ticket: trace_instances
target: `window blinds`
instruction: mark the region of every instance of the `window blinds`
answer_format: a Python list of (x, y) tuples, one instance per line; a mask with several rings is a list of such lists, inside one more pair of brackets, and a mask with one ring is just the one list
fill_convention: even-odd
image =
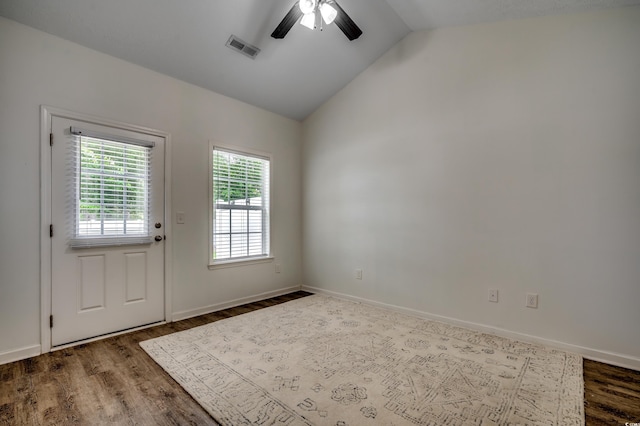
[(95, 134), (91, 134), (72, 127), (70, 132), (74, 135), (71, 152), (72, 158), (71, 164), (72, 187), (74, 192), (72, 207), (74, 217), (70, 246), (74, 248), (110, 245), (143, 244), (152, 242), (150, 231), (151, 163), (151, 152), (152, 144), (141, 141)]
[(213, 152), (213, 261), (269, 256), (269, 192), (270, 160), (266, 158), (224, 150), (216, 147)]

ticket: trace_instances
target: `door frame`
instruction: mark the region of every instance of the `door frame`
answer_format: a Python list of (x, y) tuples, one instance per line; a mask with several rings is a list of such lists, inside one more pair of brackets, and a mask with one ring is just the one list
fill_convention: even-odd
[[(49, 320), (52, 310), (52, 255), (51, 240), (49, 235), (52, 216), (51, 207), (51, 189), (52, 160), (50, 142), (50, 130), (53, 117), (82, 121), (104, 126), (108, 126), (152, 135), (164, 138), (164, 217), (165, 231), (166, 238), (164, 242), (164, 322), (172, 322), (172, 224), (171, 201), (171, 135), (163, 131), (82, 113), (45, 105), (40, 106), (40, 163), (41, 227), (40, 279), (41, 283), (40, 297), (41, 305), (40, 333), (41, 341), (40, 353), (44, 353), (71, 345), (63, 345), (59, 347), (52, 347)], [(116, 332), (111, 334), (98, 337), (103, 338), (121, 333)], [(90, 338), (82, 342), (94, 340)]]

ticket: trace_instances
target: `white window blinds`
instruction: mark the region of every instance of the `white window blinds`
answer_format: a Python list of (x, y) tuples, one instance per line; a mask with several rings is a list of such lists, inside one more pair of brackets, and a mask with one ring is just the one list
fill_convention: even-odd
[(143, 141), (131, 140), (86, 132), (72, 127), (71, 132), (74, 136), (72, 153), (73, 201), (72, 205), (74, 221), (70, 245), (76, 247), (135, 244), (145, 244), (153, 241), (150, 234), (151, 158), (152, 144)]
[(269, 255), (269, 188), (270, 162), (268, 158), (236, 152), (214, 147), (213, 152), (212, 188), (213, 206), (212, 258), (212, 262), (220, 261), (264, 257)]

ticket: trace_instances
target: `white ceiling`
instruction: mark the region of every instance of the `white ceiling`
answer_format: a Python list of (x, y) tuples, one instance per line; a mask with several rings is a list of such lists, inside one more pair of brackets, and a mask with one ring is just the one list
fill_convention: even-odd
[[(0, 0), (0, 15), (88, 47), (297, 120), (305, 118), (411, 31), (554, 14), (579, 12), (593, 9), (640, 4), (640, 0), (339, 0), (340, 4), (363, 31), (361, 38), (350, 42), (334, 24), (319, 32), (295, 25), (284, 40), (271, 39), (270, 34), (296, 0)], [(254, 61), (224, 46), (231, 33), (262, 50)]]
[(416, 31), (455, 26), (459, 26), (482, 23), (562, 14), (577, 13), (606, 8), (627, 6), (640, 4), (640, 0), (386, 0), (409, 27), (412, 31)]

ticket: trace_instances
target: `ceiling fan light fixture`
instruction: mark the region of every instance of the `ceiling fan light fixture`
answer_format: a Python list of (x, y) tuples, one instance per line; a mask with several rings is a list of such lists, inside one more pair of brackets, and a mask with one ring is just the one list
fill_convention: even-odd
[(303, 14), (307, 15), (311, 13), (314, 13), (316, 8), (317, 8), (317, 0), (300, 0), (299, 3), (299, 7)]
[(319, 26), (322, 31), (323, 23), (327, 25), (334, 23), (344, 34), (351, 42), (362, 35), (362, 31), (338, 3), (336, 0), (297, 0), (272, 33), (271, 38), (280, 39), (284, 38), (294, 25), (295, 23), (299, 23), (312, 30)]
[(308, 13), (304, 15), (301, 19), (300, 24), (312, 30), (315, 29), (316, 19), (315, 11), (314, 13), (313, 11), (310, 13)]
[(321, 4), (319, 8), (323, 19), (326, 25), (328, 25), (332, 23), (335, 19), (337, 15), (337, 10), (326, 1)]

